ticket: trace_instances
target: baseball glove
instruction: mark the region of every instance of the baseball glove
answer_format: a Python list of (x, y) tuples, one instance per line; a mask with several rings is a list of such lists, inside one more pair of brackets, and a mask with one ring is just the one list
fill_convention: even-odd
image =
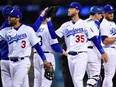
[(46, 13), (46, 18), (47, 18), (51, 17), (52, 19), (58, 10), (59, 6), (51, 6), (48, 10), (47, 15)]
[(44, 68), (45, 70), (44, 77), (48, 79), (49, 80), (53, 80), (54, 78), (54, 70), (52, 64), (50, 62), (46, 62), (45, 64), (44, 62)]

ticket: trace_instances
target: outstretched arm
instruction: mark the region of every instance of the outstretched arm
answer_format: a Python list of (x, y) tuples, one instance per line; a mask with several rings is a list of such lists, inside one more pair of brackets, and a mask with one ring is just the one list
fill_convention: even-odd
[[(52, 39), (56, 39), (58, 37), (54, 30), (54, 29), (52, 25), (51, 18), (47, 18), (47, 23), (48, 29), (52, 38)], [(62, 50), (62, 49), (58, 43), (52, 45), (51, 46), (54, 51), (66, 56), (67, 56), (67, 52), (64, 50)]]
[(30, 26), (33, 28), (35, 32), (37, 32), (42, 22), (44, 17), (45, 17), (46, 12), (48, 9), (48, 7), (44, 9), (34, 24)]
[(39, 44), (37, 43), (38, 44), (34, 45), (34, 49), (35, 48), (37, 52), (40, 56), (43, 61), (46, 61), (46, 58)]
[(51, 20), (50, 16), (48, 19), (47, 17), (47, 21), (48, 29), (53, 40), (54, 39), (58, 38), (58, 35), (56, 34), (51, 21)]

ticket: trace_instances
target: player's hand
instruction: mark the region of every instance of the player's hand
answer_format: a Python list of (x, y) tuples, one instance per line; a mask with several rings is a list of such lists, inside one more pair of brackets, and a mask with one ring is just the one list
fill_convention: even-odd
[(45, 19), (48, 21), (46, 22), (51, 21), (51, 17)]
[(63, 52), (62, 55), (67, 56), (68, 54), (63, 48)]
[(49, 80), (53, 80), (54, 78), (54, 72), (53, 65), (50, 63), (52, 62), (44, 61), (44, 68), (45, 70), (44, 77)]
[(49, 17), (53, 18), (58, 10), (59, 8), (59, 6), (52, 6), (50, 7), (49, 8), (47, 12), (46, 17), (46, 18), (50, 18)]
[(101, 57), (102, 59), (106, 64), (108, 61), (108, 57), (106, 53), (104, 53), (104, 55), (103, 53)]
[(50, 62), (46, 61), (44, 61), (44, 67), (48, 68), (52, 67), (51, 66)]
[(40, 15), (40, 16), (44, 17), (48, 9), (48, 7), (46, 7), (42, 12)]

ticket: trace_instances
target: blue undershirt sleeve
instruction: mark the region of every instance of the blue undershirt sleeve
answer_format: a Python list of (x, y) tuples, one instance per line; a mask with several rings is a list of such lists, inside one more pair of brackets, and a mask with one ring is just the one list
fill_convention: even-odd
[(41, 58), (44, 62), (46, 59), (46, 58), (39, 44), (37, 43), (38, 44), (34, 45), (34, 47), (39, 55), (40, 55)]
[(91, 40), (97, 48), (101, 54), (104, 54), (105, 52), (101, 45), (101, 43), (97, 36), (93, 36), (95, 37), (91, 38)]
[(39, 16), (39, 17), (33, 25), (30, 26), (35, 30), (33, 31), (37, 32), (43, 20), (43, 17)]
[(58, 35), (56, 34), (51, 21), (49, 21), (47, 22), (48, 28), (48, 29), (53, 40), (54, 39), (58, 38)]
[(58, 43), (51, 45), (52, 49), (56, 52), (61, 53), (63, 52), (61, 48)]

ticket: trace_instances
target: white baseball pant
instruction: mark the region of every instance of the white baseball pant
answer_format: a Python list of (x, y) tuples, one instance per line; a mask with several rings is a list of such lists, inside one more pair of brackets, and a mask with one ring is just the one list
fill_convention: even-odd
[(80, 53), (76, 55), (68, 55), (68, 62), (69, 68), (71, 75), (74, 85), (74, 87), (83, 87), (83, 80), (85, 73), (85, 71), (87, 66), (88, 58), (88, 53), (82, 52), (84, 53)]
[[(52, 81), (47, 79), (44, 77), (44, 73), (45, 71), (43, 66), (43, 62), (39, 55), (36, 53), (34, 53), (34, 86), (32, 87), (50, 87), (52, 83)], [(55, 59), (53, 53), (45, 53), (45, 54), (47, 61), (51, 62), (53, 66), (53, 67), (55, 71)]]

